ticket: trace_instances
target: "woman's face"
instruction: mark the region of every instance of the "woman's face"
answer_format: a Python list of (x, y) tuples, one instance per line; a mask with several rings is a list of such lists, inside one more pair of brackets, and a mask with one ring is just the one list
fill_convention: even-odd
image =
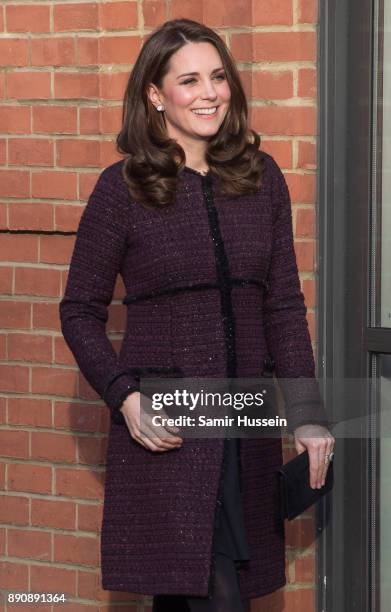
[[(153, 87), (150, 91), (151, 100), (155, 105), (162, 104), (165, 109), (164, 114), (169, 137), (181, 140), (181, 138), (204, 139), (214, 135), (218, 130), (223, 121), (229, 107), (230, 95), (230, 90), (220, 56), (216, 48), (209, 42), (189, 43), (180, 48), (170, 59), (170, 69), (163, 79), (161, 91)], [(214, 110), (213, 114), (198, 114), (194, 111), (200, 109)]]

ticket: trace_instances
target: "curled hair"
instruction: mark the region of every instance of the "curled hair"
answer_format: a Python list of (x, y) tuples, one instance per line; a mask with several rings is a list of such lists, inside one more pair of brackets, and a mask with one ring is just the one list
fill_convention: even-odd
[(174, 53), (188, 43), (210, 42), (217, 49), (222, 61), (231, 94), (229, 106), (225, 118), (216, 134), (208, 138), (206, 161), (211, 171), (220, 178), (220, 193), (229, 196), (235, 196), (252, 193), (260, 186), (264, 167), (262, 156), (259, 151), (260, 137), (256, 132), (248, 127), (248, 109), (245, 95), (234, 59), (224, 42), (212, 29), (198, 22), (186, 18), (167, 21), (151, 33), (144, 44), (131, 71), (124, 95), (121, 130), (116, 137), (117, 150), (126, 156), (122, 169), (124, 179), (133, 198), (148, 208), (164, 207), (174, 202), (178, 174), (186, 164), (185, 152), (178, 142), (168, 136), (163, 113), (157, 112), (147, 93), (151, 82), (161, 89), (164, 77), (170, 69), (169, 60)]

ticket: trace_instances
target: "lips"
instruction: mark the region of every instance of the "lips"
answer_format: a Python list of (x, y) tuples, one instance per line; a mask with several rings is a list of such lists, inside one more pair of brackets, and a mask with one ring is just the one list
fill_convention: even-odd
[(216, 107), (217, 106), (213, 107), (204, 107), (206, 108), (201, 110), (203, 110), (215, 108), (216, 109), (215, 112), (211, 113), (198, 113), (193, 111), (200, 110), (202, 109), (191, 109), (192, 113), (198, 117), (207, 118), (212, 118), (216, 116), (218, 112), (218, 106)]
[(192, 109), (193, 111), (202, 110), (208, 110), (215, 109), (219, 108), (216, 106), (212, 106), (214, 107), (201, 107), (193, 109)]

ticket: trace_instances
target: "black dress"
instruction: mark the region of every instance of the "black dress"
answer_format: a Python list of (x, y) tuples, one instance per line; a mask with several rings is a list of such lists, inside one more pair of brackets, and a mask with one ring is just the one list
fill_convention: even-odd
[(239, 456), (240, 448), (240, 439), (234, 438), (229, 438), (226, 443), (227, 445), (227, 460), (224, 478), (222, 500), (222, 505), (218, 514), (216, 525), (213, 548), (214, 552), (219, 552), (224, 554), (236, 561), (248, 561), (250, 557), (244, 521), (240, 483)]

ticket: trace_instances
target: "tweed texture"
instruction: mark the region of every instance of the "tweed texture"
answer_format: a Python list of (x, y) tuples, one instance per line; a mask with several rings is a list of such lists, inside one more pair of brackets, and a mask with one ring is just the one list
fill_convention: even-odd
[[(149, 594), (208, 595), (213, 582), (214, 556), (212, 550), (214, 527), (219, 508), (226, 447), (224, 439), (185, 439), (182, 448), (155, 454), (133, 440), (118, 409), (127, 395), (138, 389), (142, 376), (260, 377), (271, 363), (277, 378), (292, 378), (292, 385), (283, 386), (289, 431), (304, 423), (328, 423), (315, 378), (315, 366), (293, 244), (291, 204), (288, 189), (281, 170), (271, 156), (261, 151), (265, 161), (264, 180), (256, 194), (230, 198), (218, 194), (218, 177), (211, 172), (204, 176), (188, 167), (179, 174), (175, 205), (162, 210), (147, 210), (131, 199), (122, 175), (122, 160), (102, 171), (81, 217), (65, 290), (59, 309), (63, 334), (83, 375), (105, 402), (111, 414), (106, 464), (105, 496), (101, 538), (102, 588)], [(281, 438), (240, 439), (240, 440), (241, 481), (244, 517), (251, 559), (240, 569), (240, 585), (242, 598), (258, 597), (286, 584), (284, 524), (280, 521), (277, 472), (283, 461)], [(105, 333), (108, 312), (118, 272), (123, 280), (126, 291), (123, 302), (127, 309), (126, 329), (118, 357)]]

